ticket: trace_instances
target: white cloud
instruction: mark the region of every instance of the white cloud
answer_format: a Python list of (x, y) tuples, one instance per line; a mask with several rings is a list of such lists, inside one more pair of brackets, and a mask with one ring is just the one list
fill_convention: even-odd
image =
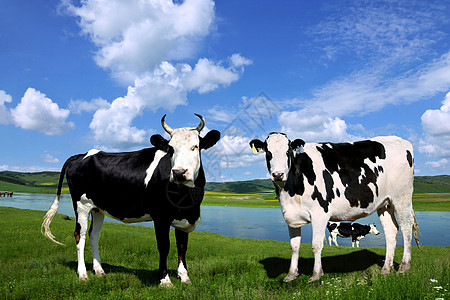
[(347, 133), (348, 126), (345, 121), (337, 117), (332, 118), (319, 107), (309, 107), (302, 110), (290, 112), (282, 112), (279, 116), (279, 122), (282, 126), (282, 132), (285, 132), (291, 140), (296, 138), (300, 138), (308, 142), (326, 142), (324, 141), (336, 142), (351, 141), (360, 138)]
[(437, 162), (431, 162), (427, 165), (431, 167), (447, 166), (450, 156), (450, 93), (447, 93), (440, 109), (434, 110), (428, 110), (423, 114), (421, 118), (424, 134), (423, 138), (419, 142), (419, 146), (418, 148), (419, 152), (425, 153), (431, 157), (444, 158)]
[(95, 98), (90, 101), (78, 100), (71, 100), (68, 106), (68, 109), (73, 113), (79, 114), (83, 112), (93, 112), (100, 108), (107, 108), (110, 104), (105, 100), (101, 98)]
[(48, 153), (44, 153), (41, 155), (41, 159), (43, 162), (55, 164), (55, 163), (59, 163), (59, 159), (55, 157)]
[(5, 106), (4, 104), (6, 103), (10, 103), (12, 102), (12, 98), (10, 95), (6, 94), (6, 92), (2, 90), (0, 90), (0, 124), (8, 125), (11, 121), (10, 113), (9, 112)]
[(309, 32), (314, 38), (317, 47), (325, 52), (325, 57), (334, 60), (339, 55), (355, 55), (361, 59), (378, 62), (383, 61), (393, 63), (404, 64), (413, 61), (418, 61), (419, 56), (425, 56), (431, 54), (429, 50), (430, 46), (440, 40), (444, 34), (439, 30), (440, 26), (448, 24), (447, 12), (448, 8), (445, 4), (439, 3), (432, 4), (428, 2), (418, 1), (395, 1), (383, 0), (374, 2), (369, 0), (347, 1), (345, 6), (334, 3), (328, 3), (330, 11), (339, 12), (332, 15), (318, 24), (310, 28)]
[(200, 59), (193, 69), (189, 64), (173, 65), (165, 60), (153, 72), (149, 72), (135, 80), (134, 86), (129, 86), (127, 94), (114, 100), (111, 105), (102, 107), (96, 111), (90, 126), (96, 142), (103, 145), (117, 149), (148, 144), (148, 132), (132, 126), (132, 120), (146, 110), (153, 111), (162, 108), (172, 111), (179, 105), (187, 105), (187, 93), (196, 90), (200, 93), (209, 92), (221, 86), (226, 86), (239, 79), (240, 71), (236, 71), (233, 67), (228, 67), (217, 64), (207, 59)]
[(44, 94), (32, 88), (28, 88), (21, 100), (21, 102), (13, 109), (11, 109), (11, 113), (12, 119), (15, 125), (24, 129), (40, 131), (48, 135), (58, 135), (62, 134), (68, 130), (74, 128), (74, 124), (66, 121), (70, 113), (68, 109), (60, 109), (57, 103), (55, 103)]
[(91, 110), (96, 105), (100, 105), (94, 114), (90, 127), (95, 142), (102, 147), (120, 149), (148, 144), (148, 132), (132, 125), (134, 118), (146, 111), (155, 111), (160, 108), (172, 111), (178, 106), (187, 104), (187, 93), (194, 91), (203, 94), (221, 87), (225, 87), (238, 80), (244, 70), (244, 66), (251, 64), (250, 60), (239, 54), (233, 54), (225, 63), (203, 58), (198, 59), (194, 67), (181, 61), (194, 58), (203, 38), (213, 30), (215, 14), (214, 2), (210, 0), (187, 0), (180, 4), (167, 0), (158, 0), (148, 1), (132, 0), (124, 2), (120, 0), (103, 1), (97, 0), (82, 1), (79, 7), (67, 1), (63, 2), (62, 7), (66, 12), (78, 18), (81, 30), (98, 48), (95, 57), (96, 64), (111, 71), (112, 76), (127, 84), (128, 88), (127, 94), (114, 100), (110, 103), (75, 102), (71, 104), (83, 106), (79, 110)]
[(105, 2), (98, 0), (87, 0), (82, 2), (81, 6), (75, 6), (66, 1), (63, 6), (72, 15), (80, 18), (79, 24), (83, 33), (87, 35), (99, 49), (96, 54), (95, 60), (99, 66), (110, 70), (120, 79), (129, 81), (142, 74), (157, 67), (162, 60), (180, 60), (192, 57), (196, 51), (201, 39), (210, 32), (214, 18), (214, 2), (210, 0), (187, 0), (180, 4), (176, 4), (168, 0), (143, 1), (135, 0), (126, 1), (114, 0)]

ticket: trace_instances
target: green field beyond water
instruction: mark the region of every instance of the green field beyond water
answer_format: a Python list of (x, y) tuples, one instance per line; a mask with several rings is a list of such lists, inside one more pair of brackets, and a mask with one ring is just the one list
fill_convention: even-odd
[[(56, 216), (51, 227), (58, 240), (68, 245), (63, 247), (55, 244), (39, 233), (44, 212), (0, 207), (0, 299), (303, 299), (450, 299), (449, 247), (437, 247), (425, 246), (422, 253), (414, 246), (412, 250), (412, 262), (411, 271), (405, 274), (398, 274), (394, 271), (386, 276), (380, 273), (385, 253), (385, 249), (324, 246), (322, 258), (325, 275), (318, 282), (307, 283), (312, 273), (313, 255), (310, 244), (302, 244), (300, 253), (299, 278), (289, 283), (282, 282), (289, 268), (290, 250), (289, 243), (273, 241), (232, 238), (210, 233), (194, 232), (190, 234), (189, 248), (187, 259), (191, 281), (190, 285), (181, 284), (176, 277), (177, 257), (173, 230), (171, 234), (171, 249), (167, 265), (175, 288), (159, 288), (158, 283), (158, 253), (153, 228), (111, 223), (105, 223), (100, 238), (100, 253), (107, 276), (97, 278), (89, 271), (90, 280), (83, 282), (79, 280), (76, 273), (77, 259), (74, 237), (75, 220), (66, 220), (60, 215)], [(88, 269), (92, 269), (92, 258), (88, 241), (86, 247), (86, 260)], [(397, 266), (401, 262), (402, 246), (396, 249), (395, 262)]]
[[(217, 183), (207, 183), (205, 188), (206, 192), (203, 204), (208, 205), (233, 206), (262, 207), (279, 207), (274, 190), (272, 182), (267, 179), (264, 180), (258, 179), (257, 180)], [(415, 176), (413, 201), (414, 209), (420, 211), (450, 211), (450, 176), (446, 175), (439, 176)], [(0, 191), (9, 191), (27, 193), (47, 193), (51, 194), (56, 193), (59, 176), (59, 172), (48, 172), (26, 173), (4, 171), (0, 173)], [(64, 183), (63, 188), (63, 193), (68, 193), (68, 188)]]

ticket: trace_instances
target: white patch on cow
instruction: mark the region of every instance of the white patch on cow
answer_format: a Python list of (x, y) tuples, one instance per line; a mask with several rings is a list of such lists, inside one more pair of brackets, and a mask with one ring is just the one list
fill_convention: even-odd
[(358, 176), (358, 180), (359, 184), (361, 184), (363, 179), (365, 178), (365, 172), (364, 168), (361, 168), (361, 173), (359, 177)]
[(87, 271), (86, 269), (84, 255), (84, 250), (89, 216), (92, 209), (96, 208), (96, 207), (91, 199), (87, 198), (86, 194), (83, 194), (80, 198), (80, 200), (76, 202), (77, 221), (80, 226), (80, 233), (79, 240), (77, 243), (78, 265), (77, 271), (80, 279), (84, 280), (88, 279)]
[[(269, 163), (270, 167), (269, 174), (271, 177), (273, 173), (280, 173), (284, 174), (282, 180), (282, 181), (286, 181), (287, 175), (289, 171), (288, 160), (287, 153), (289, 149), (289, 140), (285, 135), (281, 134), (270, 134), (266, 140), (267, 144), (267, 151), (272, 154), (272, 158)], [(271, 180), (274, 180), (273, 176)]]
[(151, 179), (153, 174), (161, 159), (163, 157), (167, 154), (166, 152), (159, 150), (157, 150), (155, 154), (154, 158), (148, 169), (146, 171), (146, 176), (144, 181), (145, 185), (146, 186), (147, 186)]
[(169, 277), (169, 275), (167, 275), (162, 279), (160, 281), (160, 286), (165, 287), (173, 287), (173, 285)]
[(89, 150), (83, 159), (85, 159), (90, 156), (92, 156), (96, 154), (102, 150), (94, 149), (90, 149), (92, 150)]
[(182, 261), (180, 261), (177, 271), (177, 274), (179, 278), (180, 278), (182, 283), (191, 283), (190, 279), (188, 275), (188, 272), (184, 265)]
[[(176, 183), (180, 183), (190, 187), (195, 187), (194, 182), (198, 175), (200, 168), (200, 151), (199, 144), (200, 142), (199, 133), (196, 129), (188, 128), (180, 128), (172, 130), (171, 139), (168, 144), (173, 147), (174, 151), (172, 158), (172, 169), (185, 169), (186, 171), (185, 175), (186, 181)], [(170, 182), (176, 182), (175, 179), (172, 172), (170, 172)]]
[(185, 232), (189, 233), (195, 230), (195, 229), (200, 222), (200, 218), (201, 220), (200, 216), (194, 224), (190, 224), (188, 220), (186, 219), (178, 220), (174, 220), (171, 225), (175, 228), (179, 229)]
[(370, 228), (369, 234), (370, 233), (376, 235), (380, 234), (380, 233), (377, 229), (375, 225), (376, 224), (369, 224)]

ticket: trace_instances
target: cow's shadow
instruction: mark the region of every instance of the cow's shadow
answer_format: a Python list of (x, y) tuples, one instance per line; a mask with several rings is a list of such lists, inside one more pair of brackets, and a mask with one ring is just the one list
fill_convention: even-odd
[[(373, 265), (383, 266), (385, 257), (368, 250), (364, 249), (347, 254), (326, 257), (322, 257), (322, 265), (324, 273), (347, 273), (366, 270)], [(270, 257), (260, 261), (264, 268), (269, 278), (275, 278), (284, 273), (288, 272), (290, 265), (290, 259), (275, 257)], [(302, 274), (311, 276), (313, 270), (314, 258), (303, 258), (299, 257), (298, 270), (299, 274)], [(398, 264), (395, 264), (394, 268), (398, 268)]]
[[(106, 274), (105, 276), (108, 276), (108, 274), (120, 273), (131, 274), (135, 276), (140, 280), (143, 285), (148, 286), (158, 286), (159, 282), (158, 270), (153, 270), (139, 269), (129, 268), (121, 266), (117, 266), (105, 263), (102, 263), (102, 266)], [(76, 273), (77, 267), (78, 265), (76, 261), (71, 261), (63, 264), (71, 269)], [(176, 278), (177, 274), (175, 270), (169, 270), (169, 277)], [(93, 263), (86, 263), (86, 270), (93, 270)], [(96, 276), (92, 273), (88, 272), (89, 277), (92, 278)]]

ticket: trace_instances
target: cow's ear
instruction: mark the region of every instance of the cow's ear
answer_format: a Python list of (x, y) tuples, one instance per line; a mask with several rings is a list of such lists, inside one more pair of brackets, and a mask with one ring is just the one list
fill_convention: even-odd
[(168, 152), (169, 144), (169, 142), (159, 134), (154, 134), (156, 135), (152, 135), (150, 139), (151, 144), (157, 148), (158, 149), (163, 151)]
[(200, 139), (200, 149), (207, 149), (213, 146), (219, 141), (220, 137), (220, 132), (216, 130), (211, 130), (202, 138), (201, 136)]
[(260, 153), (264, 153), (266, 150), (266, 143), (261, 141), (262, 140), (254, 139), (249, 143), (251, 148), (252, 148), (254, 154)]
[(295, 140), (291, 142), (290, 146), (294, 153), (296, 155), (304, 152), (304, 149), (305, 141), (304, 141), (301, 139), (295, 139)]

